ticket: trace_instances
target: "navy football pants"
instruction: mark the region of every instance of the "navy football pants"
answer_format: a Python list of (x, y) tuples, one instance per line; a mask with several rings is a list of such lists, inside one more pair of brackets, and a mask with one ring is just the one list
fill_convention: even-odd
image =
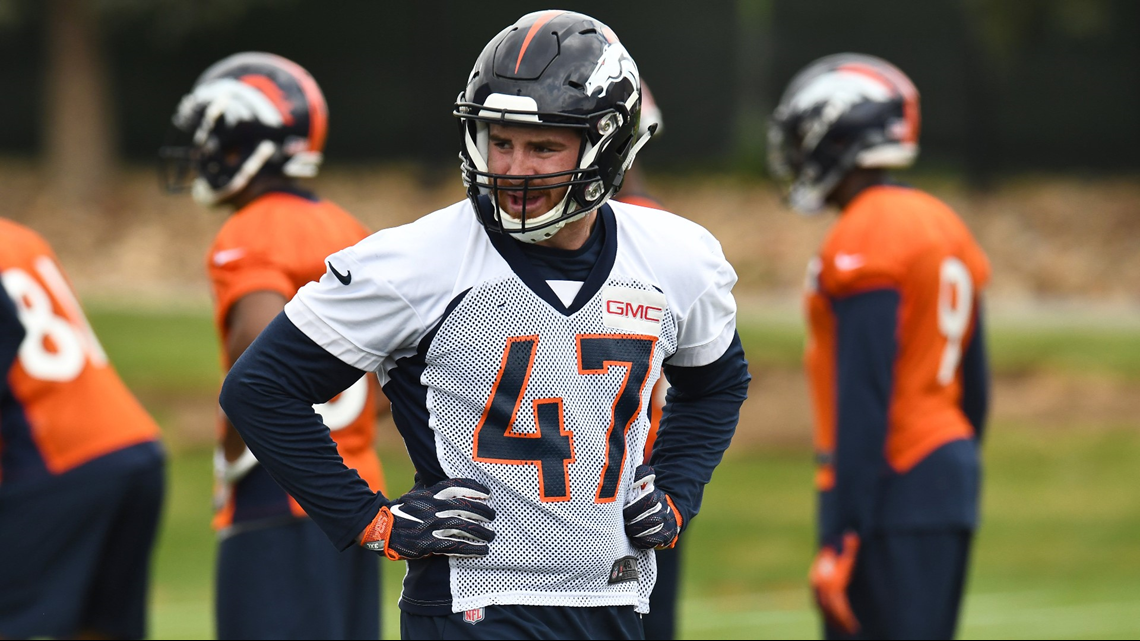
[(955, 633), (973, 533), (968, 530), (881, 533), (871, 536), (862, 542), (848, 594), (854, 613), (861, 625), (860, 633), (850, 637), (828, 626), (824, 628), (827, 639), (951, 639)]
[(439, 616), (425, 616), (401, 612), (401, 638), (405, 640), (426, 639), (470, 640), (499, 639), (511, 640), (534, 639), (643, 639), (641, 617), (632, 606), (576, 607), (529, 606), (510, 605), (506, 606), (489, 606), (476, 611)]
[(157, 441), (131, 446), (96, 459), (60, 475), (34, 481), (0, 484), (0, 638), (58, 637), (71, 638), (85, 633), (107, 638), (140, 639), (146, 635), (147, 603), (151, 556), (164, 496), (165, 456)]
[(682, 541), (680, 539), (674, 548), (655, 551), (657, 572), (656, 582), (650, 598), (650, 612), (642, 618), (646, 641), (671, 641), (675, 638), (677, 613), (676, 608), (681, 560)]
[(239, 533), (222, 540), (218, 549), (216, 587), (216, 632), (219, 639), (378, 639), (380, 634), (380, 584), (379, 555), (356, 546), (342, 552), (337, 550), (315, 523), (305, 517), (288, 523)]

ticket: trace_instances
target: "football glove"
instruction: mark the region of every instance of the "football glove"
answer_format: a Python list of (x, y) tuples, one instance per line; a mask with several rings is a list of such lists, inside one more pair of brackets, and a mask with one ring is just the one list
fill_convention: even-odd
[(488, 488), (470, 479), (448, 479), (430, 487), (416, 486), (413, 490), (382, 508), (361, 536), (360, 544), (364, 547), (382, 554), (392, 560), (419, 559), (431, 555), (443, 555), (459, 557), (479, 557), (487, 555), (487, 546), (495, 537), (495, 532), (484, 525), (494, 519), (496, 511), (484, 502), (490, 497)]
[(223, 509), (228, 502), (232, 495), (236, 484), (244, 478), (258, 465), (258, 461), (248, 448), (244, 448), (242, 454), (234, 461), (227, 461), (223, 447), (219, 446), (215, 449), (214, 458), (214, 475), (215, 479), (213, 500), (215, 511)]
[(648, 465), (642, 465), (636, 468), (633, 489), (634, 497), (623, 509), (626, 533), (635, 547), (642, 549), (663, 549), (672, 548), (678, 539), (682, 523), (682, 518), (668, 495), (654, 486), (655, 474), (653, 468)]
[(840, 546), (825, 545), (821, 548), (812, 565), (809, 575), (811, 585), (818, 605), (828, 624), (850, 635), (856, 634), (860, 630), (860, 625), (853, 612), (847, 596), (847, 590), (855, 565), (861, 538), (856, 533), (848, 531), (843, 536)]

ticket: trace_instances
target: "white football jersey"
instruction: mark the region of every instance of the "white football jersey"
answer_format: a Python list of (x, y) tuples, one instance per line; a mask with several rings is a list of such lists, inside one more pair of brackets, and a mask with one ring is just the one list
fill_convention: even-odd
[(484, 229), (466, 200), (401, 227), (384, 230), (329, 258), (330, 272), (301, 289), (285, 310), (291, 321), (310, 338), (349, 365), (378, 373), (421, 481), (429, 485), (445, 478), (470, 478), (490, 487), (496, 537), (484, 559), (439, 558), (410, 562), (402, 602), (423, 607), (450, 605), (453, 613), (491, 605), (598, 606), (633, 605), (645, 613), (656, 572), (653, 552), (634, 549), (624, 532), (622, 508), (631, 499), (634, 469), (641, 464), (649, 423), (646, 409), (664, 360), (678, 366), (702, 366), (717, 360), (727, 350), (735, 331), (734, 273), (716, 240), (701, 226), (669, 213), (613, 202), (598, 212), (605, 234), (600, 259), (569, 305), (535, 273), (514, 239)]

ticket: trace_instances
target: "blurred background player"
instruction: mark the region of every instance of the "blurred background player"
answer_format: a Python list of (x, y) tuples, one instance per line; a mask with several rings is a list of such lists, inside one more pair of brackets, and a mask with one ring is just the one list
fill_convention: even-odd
[[(163, 148), (168, 186), (175, 189), (191, 179), (193, 199), (204, 206), (225, 206), (235, 210), (217, 236), (206, 258), (216, 306), (215, 315), (226, 371), (300, 287), (325, 273), (325, 257), (368, 236), (368, 230), (347, 212), (301, 188), (295, 179), (317, 175), (327, 130), (327, 105), (315, 80), (299, 65), (273, 54), (248, 52), (232, 55), (207, 69), (180, 103), (173, 119), (177, 132), (190, 139), (184, 146)], [(360, 548), (339, 552), (260, 465), (222, 414), (215, 468), (217, 479), (214, 526), (219, 532), (216, 590), (217, 635), (221, 638), (378, 638), (380, 617), (378, 559)], [(382, 489), (381, 467), (373, 446), (378, 405), (388, 406), (374, 377), (362, 377), (331, 401), (316, 408), (321, 413), (346, 464), (356, 469), (374, 491)]]
[(16, 223), (0, 218), (0, 366), (6, 375), (0, 379), (0, 638), (62, 637), (67, 638), (143, 638), (145, 634), (150, 560), (164, 495), (164, 455), (157, 425), (120, 380), (91, 329), (53, 251), (38, 234)]
[[(679, 538), (674, 547), (657, 551), (657, 579), (650, 600), (650, 612), (642, 618), (646, 639), (663, 641), (674, 639), (677, 621), (676, 608), (680, 567), (681, 542)], [(621, 202), (657, 209), (664, 209), (661, 203), (651, 195), (641, 165), (635, 162), (626, 171), (621, 190), (615, 199)], [(664, 131), (662, 113), (647, 83), (642, 78), (642, 109), (638, 137), (648, 135), (651, 127), (653, 137), (660, 137)], [(663, 375), (654, 386), (650, 410), (650, 431), (647, 439), (644, 458), (649, 461), (665, 403), (668, 384)]]
[(807, 302), (810, 329), (805, 361), (814, 403), (819, 500), (818, 553), (809, 575), (830, 638), (951, 638), (955, 630), (973, 532), (977, 524), (980, 467), (979, 448), (988, 402), (988, 375), (980, 295), (991, 274), (988, 260), (958, 216), (942, 202), (919, 190), (890, 182), (887, 169), (912, 165), (918, 150), (919, 96), (912, 82), (896, 67), (870, 55), (838, 54), (814, 62), (794, 77), (770, 120), (770, 163), (773, 174), (789, 183), (789, 205), (806, 214), (831, 206), (842, 213), (809, 266)]

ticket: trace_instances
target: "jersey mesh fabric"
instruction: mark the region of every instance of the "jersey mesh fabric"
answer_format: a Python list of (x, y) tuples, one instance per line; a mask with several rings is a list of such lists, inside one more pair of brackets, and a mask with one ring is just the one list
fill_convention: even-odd
[[(622, 514), (636, 466), (640, 464), (649, 427), (646, 408), (663, 360), (677, 349), (677, 327), (673, 315), (665, 309), (660, 324), (660, 338), (604, 326), (601, 291), (577, 313), (565, 317), (515, 278), (507, 278), (475, 287), (441, 326), (428, 351), (423, 381), (429, 388), (428, 403), (438, 456), (447, 476), (474, 478), (491, 488), (491, 503), (498, 513), (493, 525), (498, 535), (485, 558), (450, 560), (454, 612), (497, 604), (576, 606), (634, 605), (646, 612), (656, 573), (653, 552), (634, 549), (624, 533)], [(572, 434), (571, 460), (566, 467), (568, 497), (541, 497), (539, 465), (532, 463), (507, 463), (476, 460), (477, 430), (502, 436), (507, 426), (481, 420), (490, 403), (511, 338), (533, 339), (533, 360), (508, 433), (534, 437), (538, 401), (560, 399), (563, 431)], [(620, 393), (627, 386), (640, 386), (638, 411), (627, 432), (616, 495), (607, 501), (598, 497), (608, 455), (607, 439)], [(601, 367), (580, 361), (579, 339), (592, 336), (614, 339), (599, 341), (611, 349), (604, 374), (583, 373)], [(641, 580), (608, 585), (609, 574), (616, 559), (635, 555)], [(637, 380), (637, 369), (617, 362), (634, 358), (636, 344), (650, 360), (644, 380)], [(605, 285), (644, 291), (653, 289), (644, 283), (611, 279)]]

